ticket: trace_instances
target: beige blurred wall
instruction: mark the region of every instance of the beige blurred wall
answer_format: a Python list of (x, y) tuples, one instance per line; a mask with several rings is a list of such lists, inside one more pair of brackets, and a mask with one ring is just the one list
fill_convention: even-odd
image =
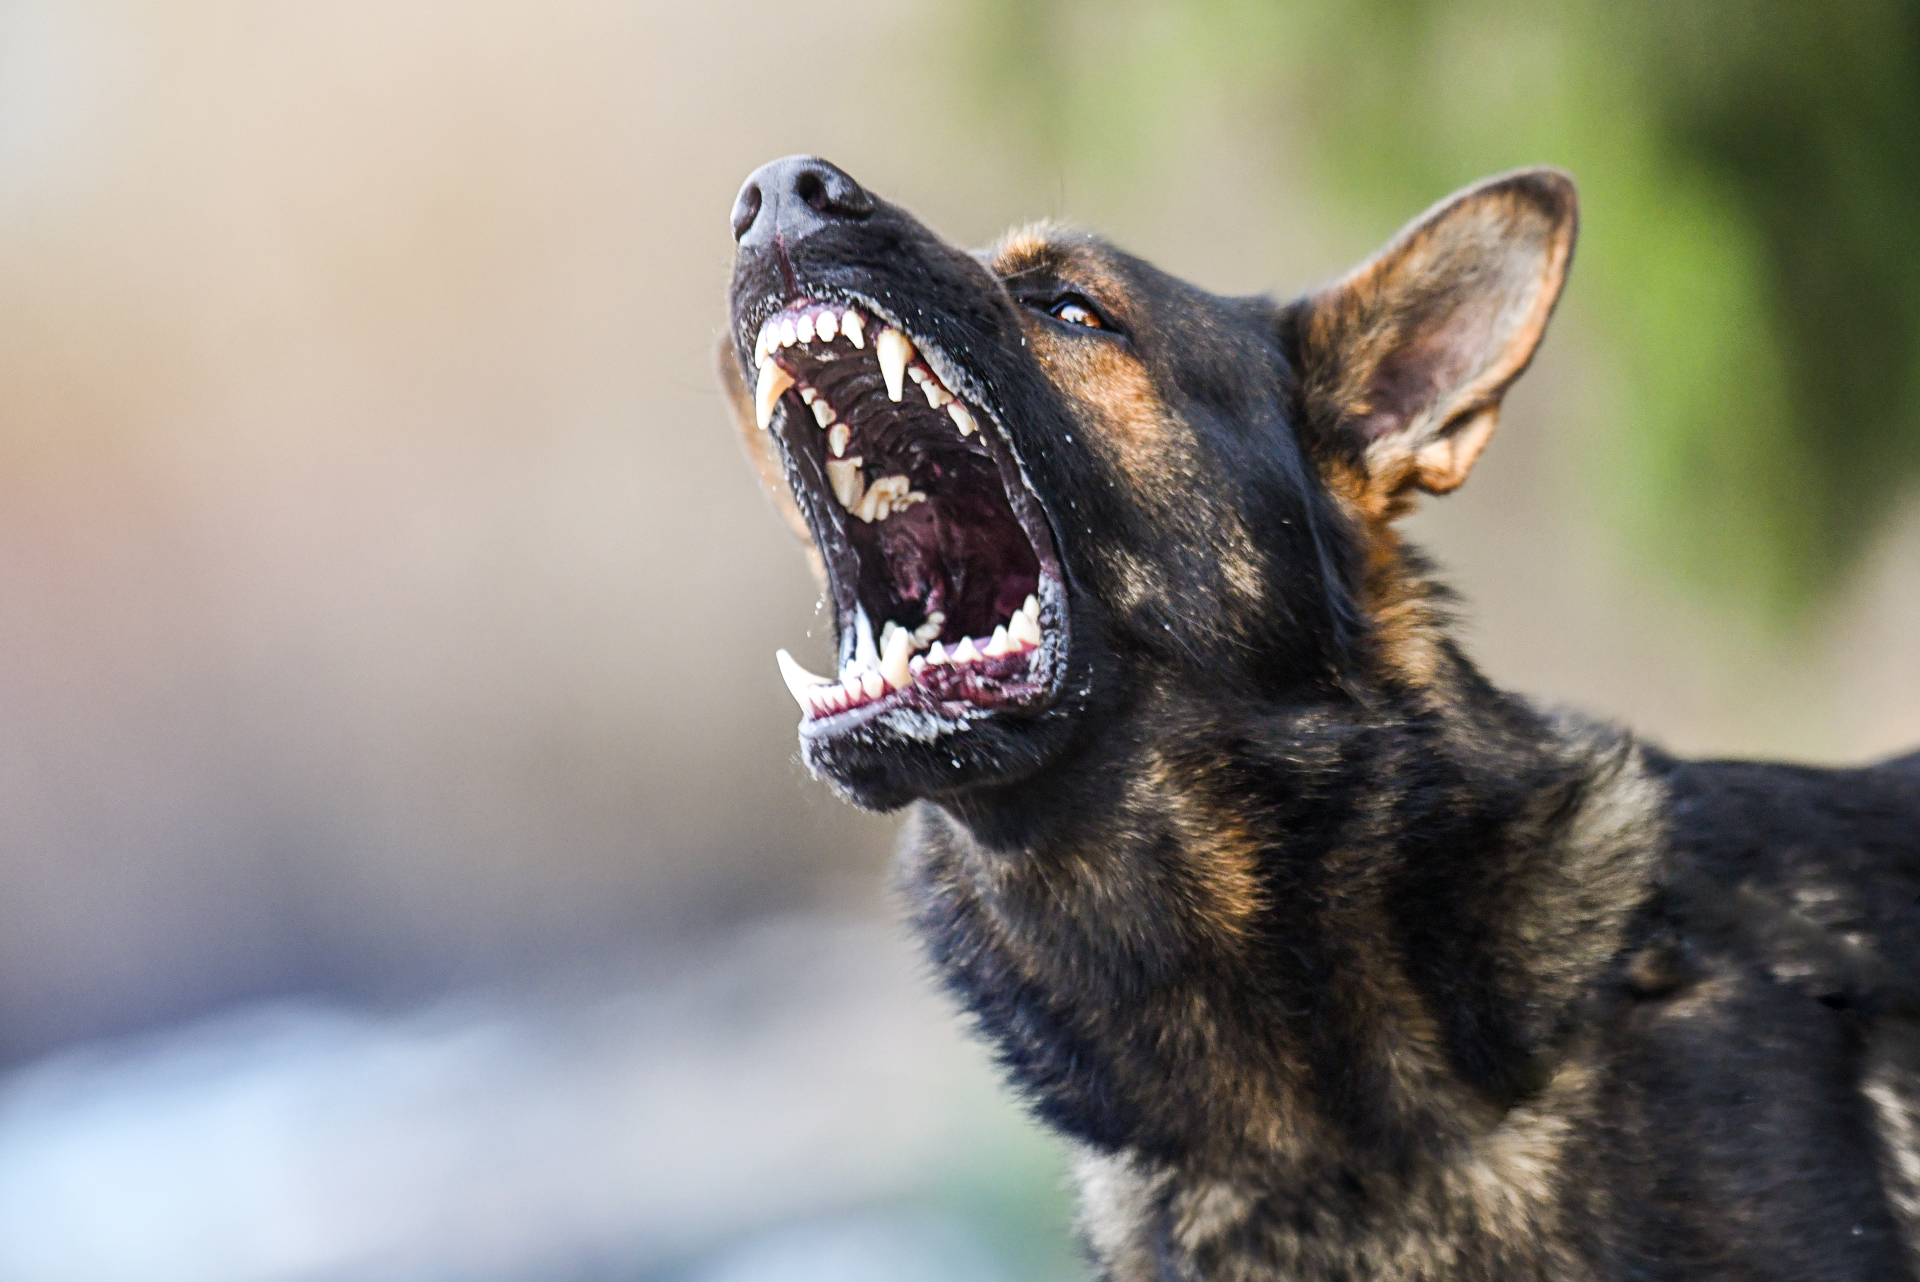
[[(802, 15), (788, 5), (403, 3), (122, 5), (16, 0), (0, 10), (0, 1057), (156, 1023), (244, 998), (298, 991), (386, 1001), (654, 955), (749, 915), (811, 907), (877, 913), (891, 824), (840, 809), (792, 763), (793, 713), (769, 657), (782, 643), (825, 652), (802, 564), (740, 465), (710, 373), (730, 253), (726, 214), (739, 181), (758, 162), (793, 151), (818, 151), (963, 242), (1030, 216), (1069, 215), (1215, 290), (1297, 289), (1364, 253), (1378, 230), (1329, 226), (1280, 125), (1257, 132), (1213, 102), (1167, 122), (1181, 158), (1144, 181), (1038, 154), (978, 123), (979, 86), (948, 60), (951, 10), (871, 0)], [(1610, 373), (1575, 289), (1478, 478), (1416, 523), (1470, 596), (1474, 645), (1501, 680), (1632, 720), (1678, 748), (1856, 758), (1920, 739), (1920, 515), (1797, 648), (1756, 646), (1600, 549), (1583, 443), (1605, 430)], [(1605, 192), (1586, 192), (1588, 219), (1606, 217)]]

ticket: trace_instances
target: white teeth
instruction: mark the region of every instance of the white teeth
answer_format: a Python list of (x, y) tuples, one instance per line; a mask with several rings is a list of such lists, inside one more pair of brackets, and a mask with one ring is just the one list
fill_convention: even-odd
[(923, 656), (915, 655), (910, 660), (908, 664), (910, 675), (917, 678), (926, 668), (928, 662)]
[(769, 428), (773, 409), (780, 396), (795, 383), (793, 376), (776, 363), (770, 362), (761, 367), (756, 392), (756, 413), (759, 426), (763, 429)]
[(1022, 612), (1037, 621), (1039, 614), (1040, 607), (1035, 595), (1029, 594), (1023, 603)]
[(890, 326), (881, 332), (876, 341), (876, 354), (891, 402), (898, 402), (902, 400), (906, 368), (913, 355), (913, 347), (907, 336)]
[(1035, 615), (1023, 610), (1015, 613), (1007, 626), (1007, 634), (1011, 640), (1026, 647), (1036, 647), (1041, 644), (1042, 636)]
[(861, 471), (863, 457), (857, 456), (850, 459), (838, 459), (827, 462), (825, 466), (829, 481), (838, 502), (849, 511), (856, 509), (861, 502), (865, 487)]
[(882, 654), (879, 670), (889, 686), (894, 689), (903, 689), (912, 681), (908, 662), (911, 655), (911, 634), (896, 626), (891, 633)]
[(794, 345), (798, 340), (797, 324), (793, 318), (787, 318), (782, 321), (778, 333), (780, 344), (784, 347)]
[(940, 408), (945, 393), (937, 381), (930, 379), (922, 383), (921, 388), (926, 397), (930, 408)]
[(917, 385), (924, 385), (930, 377), (929, 371), (922, 365), (915, 363), (908, 366), (906, 372), (909, 378)]
[(926, 619), (928, 620), (914, 630), (914, 637), (922, 645), (936, 641), (942, 629), (944, 620), (937, 611)]
[(812, 403), (812, 410), (817, 423), (820, 427), (825, 428), (834, 421), (836, 414), (832, 406), (823, 398), (817, 398)]
[(949, 657), (943, 644), (936, 639), (932, 644), (926, 656), (926, 662), (931, 666), (944, 665), (949, 663)]
[(811, 406), (815, 403), (818, 397), (818, 393), (810, 386), (802, 386), (799, 393), (804, 404)]
[(911, 482), (905, 475), (892, 475), (874, 480), (854, 512), (864, 521), (885, 520), (890, 514), (925, 500), (926, 494), (910, 489)]
[(1013, 648), (1010, 642), (1007, 629), (1003, 624), (996, 627), (986, 647), (983, 652), (986, 657), (996, 657), (1006, 654)]
[(756, 340), (754, 355), (756, 366), (764, 366), (770, 358), (769, 347), (772, 335), (770, 326), (763, 326)]
[(958, 401), (954, 401), (946, 407), (960, 433), (964, 437), (970, 436), (975, 431), (975, 423), (968, 409)]
[(830, 679), (818, 676), (798, 664), (785, 649), (779, 649), (776, 653), (776, 659), (781, 675), (793, 697), (804, 711), (812, 710), (813, 705), (808, 693), (835, 683)]
[(850, 428), (845, 422), (835, 422), (829, 430), (828, 440), (831, 451), (836, 458), (843, 456), (850, 439)]
[(860, 676), (862, 689), (868, 698), (877, 698), (886, 691), (887, 687), (885, 679), (880, 672), (874, 669), (869, 669)]
[(842, 319), (841, 330), (856, 349), (864, 348), (863, 318), (854, 310), (848, 308)]
[(982, 656), (971, 637), (962, 639), (952, 652), (951, 658), (954, 663), (970, 663), (978, 661)]
[(836, 314), (829, 310), (818, 315), (815, 324), (817, 335), (822, 341), (831, 342), (835, 337), (838, 331), (838, 319)]
[(815, 326), (813, 314), (803, 314), (798, 320), (795, 327), (797, 340), (802, 343), (811, 343), (815, 336)]

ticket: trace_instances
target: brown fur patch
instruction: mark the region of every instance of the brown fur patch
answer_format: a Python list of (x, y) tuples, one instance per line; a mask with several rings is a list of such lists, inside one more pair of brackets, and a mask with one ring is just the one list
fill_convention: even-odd
[(716, 361), (719, 378), (730, 407), (737, 434), (766, 494), (789, 529), (802, 544), (815, 580), (824, 589), (827, 583), (824, 561), (787, 482), (783, 464), (770, 432), (758, 426), (751, 389), (747, 387), (729, 338), (723, 335), (717, 344)]

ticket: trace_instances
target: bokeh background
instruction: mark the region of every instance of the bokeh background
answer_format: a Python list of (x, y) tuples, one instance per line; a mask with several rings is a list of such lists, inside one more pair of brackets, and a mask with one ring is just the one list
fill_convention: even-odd
[(1069, 217), (1218, 292), (1298, 291), (1333, 276), (1450, 188), (1515, 163), (1562, 163), (1582, 181), (1584, 232), (1565, 305), (1472, 483), (1413, 522), (1468, 601), (1471, 648), (1502, 684), (1627, 720), (1675, 750), (1858, 762), (1920, 738), (1920, 13), (1912, 4), (1614, 0), (1363, 0), (1355, 5), (874, 0), (837, 4), (178, 3), (0, 0), (0, 1280), (1034, 1279), (1075, 1277), (1062, 1151), (1025, 1121), (925, 977), (884, 893), (894, 823), (841, 809), (792, 762), (793, 710), (770, 661), (775, 646), (826, 653), (803, 563), (741, 465), (710, 370), (730, 258), (726, 211), (751, 167), (795, 150), (821, 153), (963, 243), (1035, 216)]

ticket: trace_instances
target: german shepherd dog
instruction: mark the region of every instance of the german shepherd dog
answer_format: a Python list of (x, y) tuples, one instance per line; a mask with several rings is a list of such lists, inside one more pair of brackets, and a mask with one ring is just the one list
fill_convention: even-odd
[(752, 461), (811, 556), (837, 627), (838, 675), (814, 676), (781, 652), (807, 766), (856, 806), (911, 809), (901, 876), (928, 953), (1036, 1115), (1077, 1144), (1082, 1235), (1108, 1282), (1416, 1279), (1908, 1279), (1920, 1265), (1920, 755), (1855, 770), (1675, 759), (1617, 729), (1537, 708), (1488, 684), (1451, 636), (1448, 596), (1393, 526), (1420, 495), (1453, 491), (1493, 435), (1503, 394), (1531, 359), (1566, 277), (1576, 234), (1575, 188), (1555, 169), (1513, 171), (1448, 197), (1338, 283), (1290, 302), (1210, 296), (1084, 233), (1041, 225), (965, 253), (819, 158), (790, 157), (754, 172), (733, 210), (738, 248), (721, 362)]

